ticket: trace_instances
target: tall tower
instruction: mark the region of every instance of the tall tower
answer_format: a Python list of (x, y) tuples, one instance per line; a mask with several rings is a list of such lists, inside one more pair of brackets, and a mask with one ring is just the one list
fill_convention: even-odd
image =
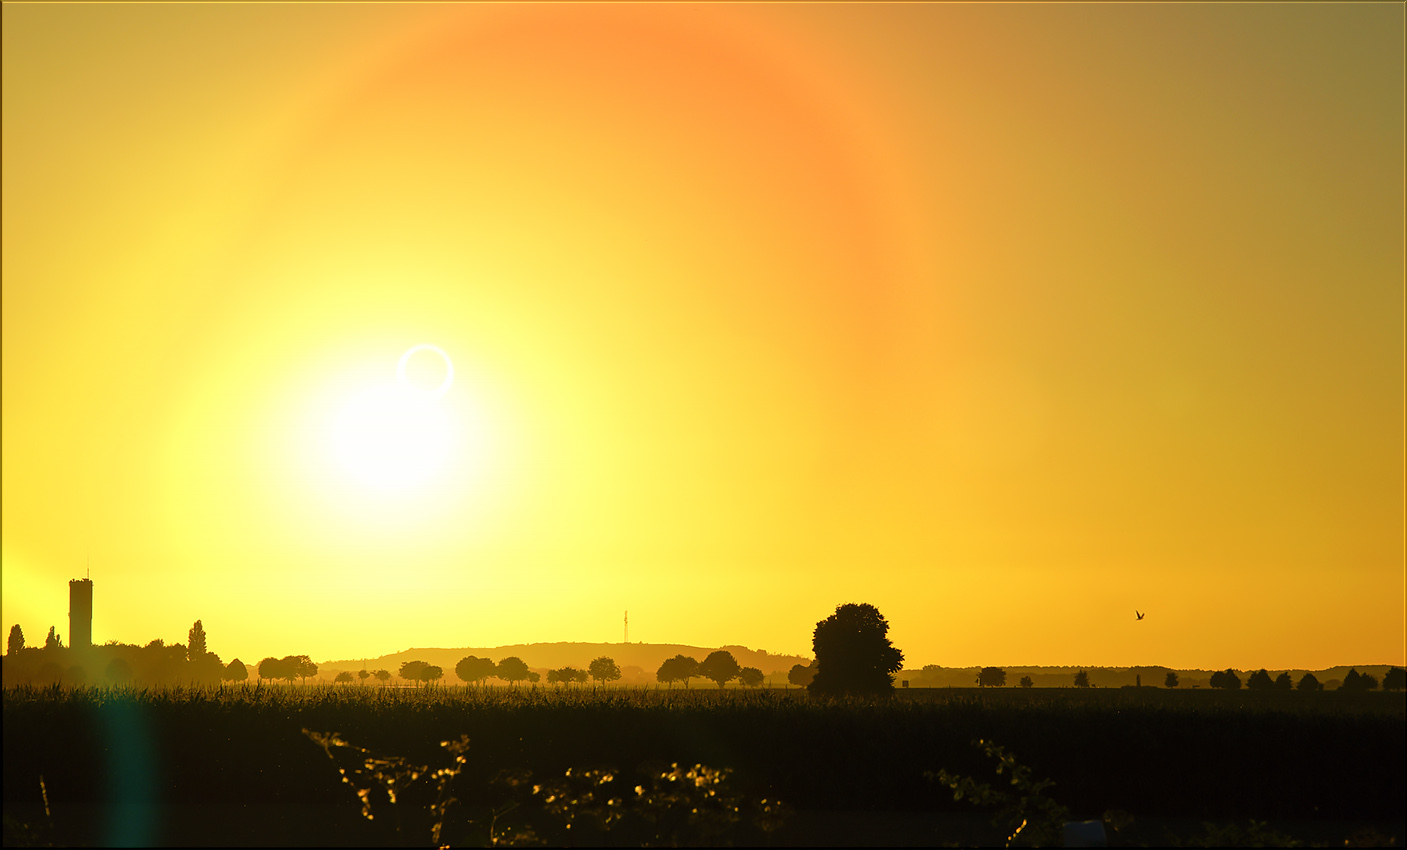
[(629, 644), (628, 633), (628, 611), (629, 610), (625, 611), (624, 626), (624, 643)]
[(70, 621), (69, 625), (70, 647), (77, 649), (86, 649), (92, 646), (92, 624), (93, 584), (90, 578), (70, 581)]

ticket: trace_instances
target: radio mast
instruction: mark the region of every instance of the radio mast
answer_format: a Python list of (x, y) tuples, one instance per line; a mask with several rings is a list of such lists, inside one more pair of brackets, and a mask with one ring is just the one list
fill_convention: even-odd
[(628, 633), (628, 610), (626, 610), (624, 620), (624, 643), (629, 644)]

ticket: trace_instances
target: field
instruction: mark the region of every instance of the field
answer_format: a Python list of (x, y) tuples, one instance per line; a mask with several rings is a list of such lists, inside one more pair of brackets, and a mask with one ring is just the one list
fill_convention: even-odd
[[(1054, 786), (1044, 791), (1077, 821), (1111, 816), (1121, 844), (1297, 838), (1308, 843), (1404, 837), (1406, 816), (1407, 706), (1402, 693), (1168, 691), (1161, 689), (910, 689), (885, 700), (814, 700), (799, 690), (464, 688), (407, 689), (244, 686), (153, 691), (19, 687), (3, 692), (6, 843), (217, 845), (430, 844), (434, 822), (443, 821), (440, 843), (477, 845), (531, 835), (547, 843), (1003, 844), (1003, 826), (932, 778), (939, 769), (1010, 788), (972, 741), (993, 740)], [(366, 794), (374, 820), (363, 817), (356, 789), (399, 772), (401, 793), (393, 807), (380, 787)], [(384, 758), (369, 771), (353, 748), (320, 746), (304, 730), (331, 734)], [(730, 771), (723, 777), (697, 772), (684, 782), (660, 781), (674, 763), (678, 779), (695, 764)], [(439, 817), (430, 812), (441, 786), (456, 801)], [(468, 736), (462, 765), (440, 744)]]

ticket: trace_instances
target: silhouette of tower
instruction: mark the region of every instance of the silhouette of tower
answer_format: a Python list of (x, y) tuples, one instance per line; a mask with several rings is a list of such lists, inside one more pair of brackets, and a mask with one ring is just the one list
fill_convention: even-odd
[(70, 581), (70, 619), (69, 630), (71, 647), (77, 649), (86, 649), (92, 646), (92, 624), (93, 584), (90, 578)]
[(629, 644), (628, 635), (628, 611), (629, 610), (625, 611), (624, 626), (624, 643)]

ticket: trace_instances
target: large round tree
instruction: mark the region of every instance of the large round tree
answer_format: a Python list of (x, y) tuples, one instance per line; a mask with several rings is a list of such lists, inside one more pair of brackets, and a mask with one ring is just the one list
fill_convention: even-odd
[(833, 615), (817, 623), (814, 634), (813, 645), (816, 662), (816, 673), (807, 687), (811, 693), (822, 694), (856, 693), (861, 694), (888, 694), (894, 690), (893, 675), (901, 669), (903, 654), (887, 639), (888, 623), (874, 606), (866, 604), (844, 604), (837, 607)]

